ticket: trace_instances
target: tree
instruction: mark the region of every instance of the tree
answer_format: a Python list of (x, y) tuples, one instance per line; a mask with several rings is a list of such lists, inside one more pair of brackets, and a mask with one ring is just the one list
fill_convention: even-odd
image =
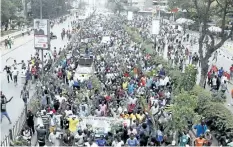
[(12, 18), (16, 17), (16, 12), (22, 9), (22, 2), (21, 4), (20, 0), (1, 0), (1, 22), (3, 23), (7, 23), (9, 19), (14, 19)]
[[(233, 12), (233, 0), (181, 0), (173, 0), (169, 1), (171, 8), (179, 8), (184, 9), (189, 13), (193, 13), (197, 16), (195, 21), (201, 26), (200, 29), (200, 36), (198, 41), (199, 45), (199, 49), (198, 51), (200, 55), (201, 75), (201, 80), (200, 85), (204, 87), (204, 83), (207, 76), (208, 68), (208, 61), (212, 54), (213, 53), (224, 44), (224, 42), (230, 38), (232, 38), (231, 37), (233, 33), (233, 25), (230, 29), (230, 33), (228, 34), (225, 33), (226, 26), (227, 22), (227, 15)], [(212, 20), (213, 16), (220, 18), (218, 20), (220, 27), (222, 30), (220, 34), (221, 37), (218, 41), (212, 32), (208, 29), (208, 22)], [(208, 40), (210, 41), (206, 41), (206, 38), (210, 39)]]
[(180, 91), (182, 90), (189, 91), (193, 89), (193, 88), (196, 84), (197, 69), (192, 65), (189, 65), (185, 67), (185, 73), (182, 73), (182, 76), (180, 78), (182, 79), (180, 79), (178, 84), (177, 87), (174, 88), (176, 88)]
[[(67, 13), (67, 9), (65, 8), (69, 7), (67, 5), (68, 3), (64, 0), (42, 0), (42, 14), (43, 18), (49, 19), (52, 18), (57, 17), (66, 13)], [(34, 18), (40, 18), (40, 0), (32, 0), (32, 13)]]
[(181, 131), (189, 126), (189, 122), (187, 121), (194, 122), (200, 120), (200, 118), (199, 116), (195, 111), (196, 106), (197, 108), (198, 102), (197, 96), (193, 95), (186, 91), (182, 91), (181, 93), (174, 97), (172, 104), (166, 111), (168, 111), (172, 113), (171, 127), (172, 129), (177, 131)]
[(125, 0), (108, 0), (108, 8), (109, 6), (111, 10), (115, 13), (119, 13), (119, 14), (126, 8), (123, 6), (127, 6), (127, 1)]

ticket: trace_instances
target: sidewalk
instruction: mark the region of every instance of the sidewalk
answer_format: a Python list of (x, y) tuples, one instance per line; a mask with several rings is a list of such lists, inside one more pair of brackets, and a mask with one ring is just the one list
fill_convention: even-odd
[(31, 36), (26, 35), (23, 37), (16, 38), (14, 41), (14, 44), (13, 44), (11, 49), (7, 48), (6, 49), (3, 42), (0, 47), (1, 56), (3, 56), (7, 54), (7, 53), (12, 51), (17, 48), (23, 45), (28, 42), (32, 41), (33, 39), (33, 34), (29, 35)]
[[(21, 34), (27, 32), (27, 30), (23, 30), (22, 32), (21, 30), (16, 32), (6, 35), (2, 36), (1, 35), (0, 43), (1, 43), (6, 39), (9, 37), (7, 36), (17, 38), (23, 35)], [(30, 27), (29, 29), (31, 29)]]

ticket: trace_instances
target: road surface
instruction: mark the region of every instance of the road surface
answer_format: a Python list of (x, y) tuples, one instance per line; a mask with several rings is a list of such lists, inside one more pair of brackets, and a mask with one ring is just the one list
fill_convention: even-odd
[[(26, 61), (30, 59), (31, 55), (35, 55), (34, 44), (33, 35), (29, 36), (26, 35), (25, 37), (21, 37), (17, 39), (15, 39), (14, 44), (12, 49), (1, 49), (1, 68), (0, 66), (1, 72), (1, 89), (3, 93), (8, 99), (12, 96), (14, 97), (11, 102), (7, 104), (7, 111), (9, 115), (12, 122), (12, 124), (9, 124), (8, 119), (4, 117), (2, 122), (1, 125), (1, 140), (9, 133), (9, 129), (12, 128), (12, 127), (19, 118), (21, 113), (22, 113), (24, 105), (22, 99), (19, 98), (21, 89), (22, 91), (22, 86), (20, 77), (19, 76), (18, 86), (15, 86), (12, 81), (8, 84), (6, 77), (6, 71), (2, 72), (3, 68), (10, 63), (5, 61), (9, 58), (12, 58), (19, 62), (22, 60)], [(57, 25), (52, 28), (51, 30), (58, 38), (54, 40), (51, 41), (51, 48), (53, 52), (54, 47), (58, 48), (57, 49), (57, 50), (67, 44), (68, 39), (61, 40), (60, 34), (63, 28), (68, 29), (68, 24), (70, 28), (70, 21), (68, 18), (68, 21), (67, 21), (62, 24)], [(32, 96), (34, 91), (35, 90), (31, 90), (30, 92), (30, 96)]]

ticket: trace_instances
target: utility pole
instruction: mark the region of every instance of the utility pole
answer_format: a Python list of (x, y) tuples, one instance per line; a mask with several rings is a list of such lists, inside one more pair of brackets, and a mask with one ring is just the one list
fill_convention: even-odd
[[(41, 52), (42, 66), (42, 85), (44, 85), (44, 57), (43, 50), (41, 47)], [(42, 0), (40, 0), (40, 19), (42, 19), (42, 14), (43, 16), (42, 11)]]

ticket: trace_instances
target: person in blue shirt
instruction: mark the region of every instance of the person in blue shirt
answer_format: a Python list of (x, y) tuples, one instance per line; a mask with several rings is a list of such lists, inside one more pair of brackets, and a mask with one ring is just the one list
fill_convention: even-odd
[(207, 129), (207, 127), (204, 121), (202, 119), (201, 124), (199, 124), (195, 126), (194, 125), (194, 129), (196, 129), (196, 137), (200, 137), (202, 135), (206, 133)]
[(188, 144), (189, 140), (189, 136), (186, 135), (186, 132), (182, 132), (182, 135), (179, 140), (179, 146), (184, 147)]
[(30, 79), (31, 81), (31, 74), (29, 70), (27, 70), (25, 74), (26, 78), (26, 82), (25, 85), (27, 85), (29, 81)]
[(159, 72), (160, 77), (161, 76), (165, 76), (165, 71), (163, 67)]
[(131, 94), (134, 92), (134, 84), (132, 82), (130, 85), (129, 83), (128, 89), (128, 93)]
[(220, 79), (223, 75), (224, 73), (223, 67), (222, 67), (218, 70), (218, 75)]
[(151, 87), (153, 79), (151, 77), (147, 79), (146, 83), (146, 87), (149, 88)]
[(130, 135), (130, 138), (127, 139), (126, 144), (127, 145), (131, 147), (134, 147), (139, 145), (139, 141), (137, 139), (132, 132)]
[(98, 146), (105, 146), (106, 144), (106, 139), (105, 141), (103, 134), (102, 136), (101, 134), (100, 139), (99, 138), (96, 142)]
[(73, 85), (73, 89), (78, 89), (79, 91), (80, 87), (80, 82), (78, 80), (78, 79), (74, 81)]

